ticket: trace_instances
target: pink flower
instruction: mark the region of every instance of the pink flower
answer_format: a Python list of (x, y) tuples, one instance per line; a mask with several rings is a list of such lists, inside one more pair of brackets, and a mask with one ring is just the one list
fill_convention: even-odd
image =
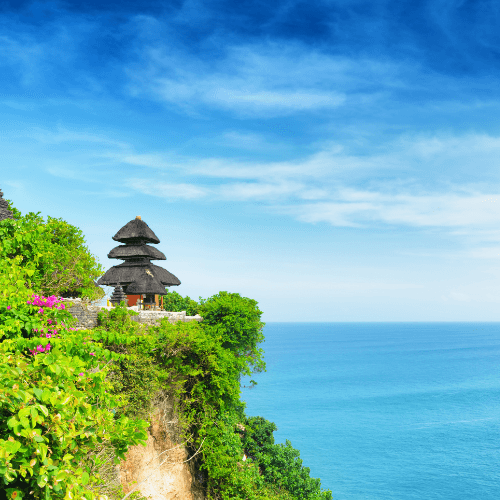
[(10, 310), (11, 308), (10, 304), (8, 307), (7, 305), (7, 310)]
[(90, 353), (91, 356), (95, 356), (95, 353)]
[(43, 314), (44, 311), (41, 307), (38, 311), (38, 313)]
[(83, 373), (79, 373), (79, 376), (83, 376), (84, 374)]

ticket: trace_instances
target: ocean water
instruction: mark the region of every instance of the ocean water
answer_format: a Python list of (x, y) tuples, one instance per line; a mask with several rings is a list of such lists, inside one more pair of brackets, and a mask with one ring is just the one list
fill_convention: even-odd
[(252, 389), (243, 389), (242, 399), (247, 403), (247, 416), (260, 415), (277, 424), (276, 442), (291, 441), (293, 447), (299, 449), (305, 466), (311, 467), (311, 476), (321, 478), (323, 488), (331, 489), (336, 500), (500, 500), (500, 323), (268, 323), (264, 329), (267, 372), (252, 376), (259, 384)]

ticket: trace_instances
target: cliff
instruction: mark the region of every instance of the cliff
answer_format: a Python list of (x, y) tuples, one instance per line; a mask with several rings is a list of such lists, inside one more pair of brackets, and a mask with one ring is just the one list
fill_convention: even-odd
[(129, 448), (125, 459), (118, 467), (119, 479), (125, 494), (137, 491), (151, 500), (201, 500), (205, 498), (199, 486), (195, 484), (194, 478), (195, 472), (186, 448), (180, 440), (175, 440), (174, 435), (165, 429), (172, 426), (167, 426), (158, 411), (151, 418), (146, 445), (133, 446)]
[(265, 369), (261, 344), (265, 338), (257, 301), (224, 291), (200, 302), (169, 292), (167, 301), (177, 313), (138, 313), (123, 306), (100, 309), (72, 299), (72, 307), (60, 295), (87, 297), (88, 301), (101, 299), (103, 291), (93, 282), (103, 271), (84, 243), (81, 231), (61, 220), (30, 213), (23, 216), (13, 208), (13, 218), (0, 221), (0, 443), (0, 500), (105, 500), (185, 498), (215, 500), (330, 500), (331, 492), (323, 492), (290, 444), (274, 444), (275, 425), (260, 417), (247, 417), (240, 396), (240, 378)]

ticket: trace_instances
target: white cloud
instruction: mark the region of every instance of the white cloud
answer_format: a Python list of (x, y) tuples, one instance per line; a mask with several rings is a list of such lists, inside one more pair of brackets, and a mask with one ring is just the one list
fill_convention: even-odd
[(208, 190), (192, 184), (182, 183), (170, 183), (164, 182), (154, 179), (141, 179), (133, 178), (127, 180), (125, 183), (126, 186), (148, 195), (158, 196), (170, 200), (183, 199), (190, 200), (204, 197), (208, 192)]
[(231, 46), (226, 48), (225, 56), (219, 59), (202, 60), (186, 54), (173, 54), (170, 47), (151, 47), (143, 52), (143, 59), (134, 65), (129, 66), (127, 71), (130, 81), (129, 90), (135, 95), (145, 93), (167, 103), (192, 111), (201, 105), (234, 111), (238, 114), (263, 117), (286, 115), (298, 112), (322, 109), (333, 109), (345, 104), (347, 90), (360, 85), (366, 88), (366, 81), (386, 82), (390, 87), (397, 79), (397, 70), (394, 65), (368, 60), (351, 60), (345, 57), (333, 56), (313, 51), (299, 44), (286, 44), (269, 43), (265, 44)]
[(112, 139), (103, 134), (90, 133), (81, 131), (74, 131), (59, 126), (56, 130), (49, 130), (40, 128), (36, 128), (28, 134), (34, 139), (41, 143), (48, 144), (77, 143), (81, 142), (85, 143), (100, 144), (104, 146), (115, 146), (121, 149), (128, 149), (129, 145), (126, 143)]
[(332, 201), (295, 205), (284, 206), (284, 212), (295, 215), (299, 220), (312, 223), (327, 222), (333, 225), (344, 226), (367, 226), (381, 223), (385, 224), (421, 227), (441, 227), (445, 228), (466, 227), (496, 226), (500, 225), (500, 208), (487, 201), (492, 197), (500, 197), (500, 193), (497, 195), (474, 193), (446, 194), (438, 193), (433, 194), (393, 195), (375, 192), (349, 189), (342, 189), (337, 192), (336, 200)]
[(301, 183), (285, 182), (279, 183), (252, 182), (242, 183), (232, 183), (222, 184), (218, 190), (222, 198), (240, 201), (251, 200), (263, 200), (267, 201), (274, 200), (281, 198), (286, 198), (300, 193), (305, 188)]
[[(288, 214), (302, 221), (313, 223), (324, 222), (338, 226), (367, 227), (383, 224), (446, 229), (459, 232), (465, 230), (472, 234), (493, 230), (500, 225), (500, 180), (487, 186), (479, 183), (453, 182), (453, 172), (465, 170), (471, 157), (483, 154), (484, 169), (494, 171), (500, 151), (500, 138), (483, 135), (467, 135), (462, 137), (416, 137), (413, 141), (406, 137), (386, 146), (382, 152), (371, 156), (366, 156), (349, 153), (340, 145), (330, 144), (328, 148), (301, 159), (290, 161), (244, 161), (228, 158), (203, 158), (183, 157), (160, 153), (123, 155), (119, 161), (156, 169), (161, 177), (167, 171), (176, 178), (189, 179), (190, 184), (180, 184), (180, 197), (189, 198), (228, 199), (247, 202), (256, 201), (267, 203), (271, 211)], [(423, 178), (432, 166), (453, 161), (452, 170), (445, 183), (438, 179), (446, 173), (439, 169), (429, 180)], [(164, 192), (166, 197), (172, 197), (173, 188), (168, 183), (162, 191), (161, 182), (150, 193)], [(426, 162), (425, 172), (419, 168), (424, 158)], [(465, 152), (474, 152), (465, 158)]]

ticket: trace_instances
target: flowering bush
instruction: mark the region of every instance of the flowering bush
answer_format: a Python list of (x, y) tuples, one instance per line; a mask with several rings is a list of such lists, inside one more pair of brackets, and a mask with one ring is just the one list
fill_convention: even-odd
[(31, 288), (31, 277), (35, 273), (31, 267), (21, 267), (21, 256), (13, 259), (0, 260), (0, 338), (30, 338), (36, 335), (51, 338), (57, 335), (59, 330), (72, 325), (74, 320), (60, 299), (55, 296), (46, 297), (34, 294)]
[(117, 458), (122, 457), (129, 446), (142, 442), (146, 437), (145, 422), (114, 417), (114, 411), (123, 405), (122, 396), (112, 396), (111, 386), (106, 380), (110, 360), (120, 357), (90, 339), (87, 331), (70, 328), (73, 320), (60, 298), (54, 295), (47, 297), (32, 292), (30, 279), (34, 270), (19, 265), (21, 258), (0, 260), (0, 408), (0, 492), (6, 491), (8, 498), (62, 499), (83, 498), (89, 499), (99, 498), (96, 487), (99, 477), (88, 458), (95, 448), (105, 443), (112, 447)]
[[(40, 337), (48, 339), (59, 336), (60, 328), (65, 328), (65, 323), (52, 318), (51, 310), (65, 310), (65, 305), (61, 298), (54, 296), (46, 297), (33, 294), (30, 301), (29, 299), (26, 304), (39, 307), (37, 314), (45, 314), (44, 318), (46, 322), (45, 327), (32, 329), (34, 333), (38, 333)], [(51, 348), (51, 344), (49, 343), (44, 346), (42, 345), (37, 345), (35, 349), (30, 349), (30, 352), (34, 355), (49, 351)], [(48, 310), (48, 314), (44, 313)]]
[(91, 500), (100, 497), (93, 487), (99, 482), (99, 477), (91, 469), (92, 465), (87, 459), (89, 453), (106, 440), (114, 447), (117, 458), (123, 458), (128, 446), (141, 443), (146, 439), (145, 422), (135, 422), (125, 418), (115, 419), (109, 408), (118, 408), (122, 403), (119, 397), (111, 395), (110, 385), (106, 380), (107, 369), (94, 370), (79, 357), (72, 357), (62, 352), (55, 352), (42, 356), (30, 357), (10, 350), (14, 341), (5, 341), (0, 346), (0, 377), (2, 381), (0, 396), (0, 475), (3, 480), (0, 489), (5, 489), (8, 498), (62, 499), (83, 498)]

